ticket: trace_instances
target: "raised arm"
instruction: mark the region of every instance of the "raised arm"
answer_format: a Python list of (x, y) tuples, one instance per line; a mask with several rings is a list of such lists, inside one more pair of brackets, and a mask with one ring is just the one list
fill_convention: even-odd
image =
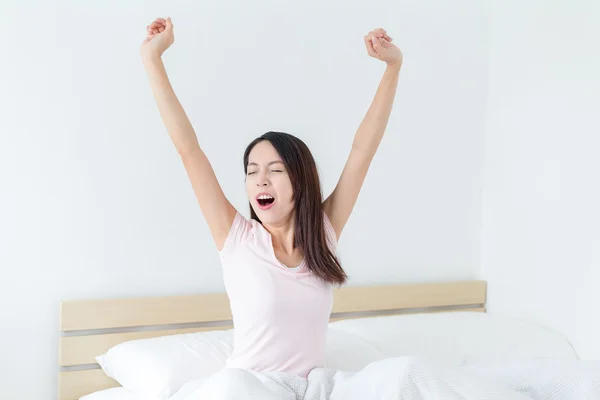
[(365, 36), (364, 40), (369, 55), (386, 62), (387, 66), (373, 100), (366, 114), (355, 135), (351, 151), (336, 187), (329, 197), (324, 201), (323, 206), (325, 212), (328, 216), (338, 237), (339, 238), (355, 204), (372, 160), (377, 150), (385, 131), (392, 108), (402, 63), (402, 54), (399, 48), (392, 44), (392, 40), (383, 29), (376, 29)]
[(147, 36), (141, 47), (141, 55), (154, 97), (164, 124), (182, 160), (202, 212), (207, 222), (217, 248), (221, 250), (229, 232), (236, 210), (226, 198), (222, 190), (210, 163), (199, 144), (194, 130), (169, 81), (164, 65), (161, 58), (163, 53), (174, 41), (173, 27), (170, 18), (166, 19), (159, 18), (147, 27)]

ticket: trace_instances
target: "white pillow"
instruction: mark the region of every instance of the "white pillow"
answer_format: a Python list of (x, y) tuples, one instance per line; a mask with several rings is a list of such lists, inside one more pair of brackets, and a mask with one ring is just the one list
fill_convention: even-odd
[(194, 379), (212, 375), (222, 369), (233, 350), (233, 329), (173, 335), (154, 338), (135, 340), (121, 343), (108, 350), (106, 354), (96, 357), (98, 363), (106, 374), (118, 382), (131, 393), (146, 400), (166, 400), (180, 389), (187, 382)]
[[(184, 398), (182, 386), (186, 383), (193, 380), (199, 381), (221, 370), (225, 365), (233, 350), (233, 330), (203, 332), (128, 341), (115, 346), (104, 355), (95, 358), (108, 376), (114, 379), (130, 392), (147, 400), (167, 400), (177, 392), (176, 398)], [(325, 367), (333, 369), (352, 370), (384, 357), (372, 344), (360, 337), (334, 328), (328, 330), (326, 346)]]
[(385, 355), (372, 343), (359, 336), (330, 325), (327, 332), (325, 354), (325, 368), (346, 371), (356, 371), (368, 364), (379, 359), (385, 358)]
[(132, 394), (123, 387), (116, 387), (108, 389), (91, 393), (78, 399), (80, 400), (142, 400)]
[[(454, 367), (481, 362), (497, 361), (521, 358), (553, 358), (578, 359), (577, 355), (569, 342), (559, 334), (543, 327), (513, 318), (486, 313), (470, 312), (449, 312), (447, 313), (400, 315), (338, 321), (331, 323), (329, 327), (359, 337), (377, 349), (382, 357), (415, 356), (443, 365)], [(369, 363), (355, 359), (353, 353), (349, 352), (346, 360), (337, 361), (342, 364), (345, 362), (352, 363), (353, 370), (357, 370)]]
[[(401, 315), (337, 321), (329, 325), (326, 344), (325, 367), (336, 370), (357, 371), (372, 362), (383, 358), (409, 355), (416, 356), (450, 366), (459, 366), (478, 362), (520, 358), (551, 357), (578, 358), (567, 339), (556, 333), (533, 324), (511, 318), (472, 312), (455, 312), (453, 313)], [(110, 349), (105, 355), (96, 358), (106, 374), (117, 381), (130, 392), (146, 400), (166, 400), (177, 392), (187, 382), (207, 377), (221, 370), (233, 350), (233, 329), (221, 331), (214, 331), (168, 336), (124, 342)]]

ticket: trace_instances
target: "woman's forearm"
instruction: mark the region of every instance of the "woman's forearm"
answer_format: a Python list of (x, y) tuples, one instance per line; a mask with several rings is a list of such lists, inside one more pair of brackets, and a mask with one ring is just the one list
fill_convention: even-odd
[(198, 148), (198, 141), (193, 128), (171, 85), (163, 63), (161, 57), (152, 57), (143, 60), (150, 84), (160, 115), (167, 130), (177, 150), (180, 154), (194, 148)]
[(352, 149), (360, 151), (371, 157), (375, 154), (386, 129), (393, 104), (399, 79), (400, 65), (388, 65), (381, 80), (373, 100), (369, 108), (356, 133), (353, 144)]

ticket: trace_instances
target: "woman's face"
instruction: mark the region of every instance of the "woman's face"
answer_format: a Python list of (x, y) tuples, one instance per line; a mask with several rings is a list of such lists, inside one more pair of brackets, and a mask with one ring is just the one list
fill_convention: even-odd
[(260, 220), (264, 223), (271, 224), (281, 221), (287, 218), (293, 210), (294, 204), (292, 199), (293, 193), (293, 188), (288, 173), (282, 160), (277, 151), (268, 140), (262, 140), (254, 146), (249, 155), (248, 160), (246, 180), (246, 190), (250, 204)]

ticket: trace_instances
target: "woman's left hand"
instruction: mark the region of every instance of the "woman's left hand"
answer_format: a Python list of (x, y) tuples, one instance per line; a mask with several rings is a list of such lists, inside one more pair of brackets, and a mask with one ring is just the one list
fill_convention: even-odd
[(384, 29), (378, 28), (368, 33), (364, 38), (365, 43), (369, 55), (385, 62), (391, 66), (401, 66), (403, 60), (403, 56), (401, 50), (397, 46), (392, 43), (393, 39), (388, 35)]

